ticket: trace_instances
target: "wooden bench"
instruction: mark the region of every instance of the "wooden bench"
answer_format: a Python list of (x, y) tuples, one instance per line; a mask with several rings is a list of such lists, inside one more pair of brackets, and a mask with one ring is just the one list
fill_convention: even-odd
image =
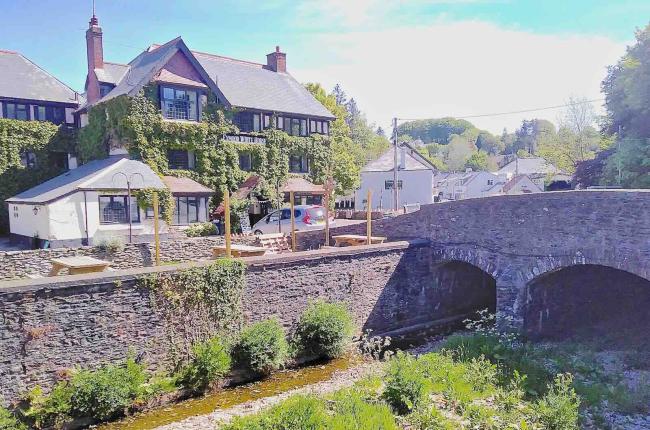
[[(231, 255), (234, 257), (243, 257), (260, 256), (266, 253), (267, 249), (260, 247), (237, 244), (231, 244)], [(220, 245), (213, 248), (213, 257), (215, 258), (224, 257), (226, 254), (226, 245)]]
[[(345, 235), (337, 235), (332, 237), (335, 241), (335, 247), (350, 246), (358, 246), (367, 244), (367, 236), (361, 235), (356, 235), (349, 234)], [(371, 244), (380, 244), (386, 241), (387, 237), (383, 237), (371, 236)]]
[(49, 276), (57, 276), (63, 269), (67, 268), (70, 275), (102, 272), (109, 268), (110, 262), (86, 256), (76, 256), (72, 257), (65, 257), (53, 259), (51, 260), (52, 266)]
[(282, 233), (273, 233), (269, 234), (262, 234), (256, 236), (257, 242), (256, 240), (257, 245), (266, 249), (268, 254), (279, 254), (289, 252), (291, 252), (291, 247), (288, 238)]

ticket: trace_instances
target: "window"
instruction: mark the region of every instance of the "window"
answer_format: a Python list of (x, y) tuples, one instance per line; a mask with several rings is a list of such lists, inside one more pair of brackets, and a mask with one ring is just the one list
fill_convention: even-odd
[(323, 121), (322, 124), (322, 133), (328, 135), (329, 133), (329, 122), (325, 121)]
[(281, 129), (280, 130), (284, 129), (284, 118), (282, 117), (278, 117), (277, 120), (277, 129)]
[(253, 130), (253, 120), (251, 112), (237, 112), (234, 117), (234, 122), (241, 132), (249, 132)]
[(252, 169), (252, 154), (250, 153), (240, 153), (239, 156), (239, 166), (241, 170), (246, 171), (251, 171)]
[(300, 136), (306, 136), (308, 135), (307, 120), (305, 119), (301, 119), (300, 122)]
[(260, 118), (260, 114), (253, 114), (253, 131), (258, 132), (262, 131), (261, 130)]
[(24, 104), (10, 103), (5, 103), (5, 117), (9, 119), (22, 120), (29, 120), (30, 118), (29, 112), (28, 105)]
[(168, 150), (168, 168), (176, 170), (190, 170), (194, 169), (195, 165), (195, 157), (194, 153), (186, 150)]
[(36, 167), (36, 154), (30, 151), (26, 151), (21, 153), (20, 158), (21, 156), (21, 163), (24, 167), (28, 168), (32, 168)]
[(111, 84), (105, 83), (100, 83), (99, 85), (100, 93), (100, 97), (103, 97), (107, 95), (115, 86)]
[[(393, 188), (394, 181), (392, 180), (386, 180), (385, 183), (385, 189), (388, 190), (392, 190)], [(401, 190), (403, 185), (402, 180), (398, 180), (398, 190)]]
[[(129, 205), (127, 203), (128, 196), (124, 195), (114, 195), (110, 196), (99, 196), (99, 208), (100, 224), (128, 224), (128, 218), (127, 213)], [(130, 204), (131, 220), (136, 223), (140, 223), (140, 216), (137, 202), (135, 197), (131, 197)]]
[(291, 155), (289, 159), (289, 171), (292, 173), (309, 173), (309, 165), (308, 158), (303, 155)]
[(264, 118), (264, 129), (266, 129), (270, 128), (271, 124), (271, 115), (266, 115), (265, 113)]
[(494, 185), (494, 180), (492, 179), (488, 179), (487, 181), (487, 185)]
[(65, 110), (63, 107), (51, 106), (44, 106), (34, 105), (34, 119), (40, 121), (48, 121), (53, 123), (59, 125), (65, 122)]
[(311, 120), (310, 123), (310, 132), (313, 133), (324, 134), (328, 134), (328, 123), (327, 121), (315, 120)]
[(168, 119), (198, 121), (197, 98), (197, 92), (192, 90), (181, 89), (170, 87), (161, 87), (161, 95), (163, 116)]
[(172, 222), (177, 225), (187, 225), (198, 222), (198, 218), (199, 198), (190, 196), (179, 196), (175, 197), (176, 201), (175, 212)]
[(301, 121), (298, 119), (292, 118), (291, 121), (291, 125), (290, 134), (294, 136), (299, 136), (301, 133)]

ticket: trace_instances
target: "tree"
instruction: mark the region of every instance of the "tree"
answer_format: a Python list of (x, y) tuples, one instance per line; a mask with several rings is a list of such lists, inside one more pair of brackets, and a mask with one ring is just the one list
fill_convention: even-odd
[(574, 187), (583, 189), (592, 186), (602, 185), (602, 179), (607, 165), (607, 161), (616, 150), (612, 148), (599, 152), (594, 159), (582, 161), (577, 164), (573, 178)]
[(459, 171), (463, 169), (467, 161), (477, 149), (473, 141), (473, 137), (464, 133), (460, 135), (452, 135), (449, 143), (446, 148), (447, 150), (445, 162), (451, 171)]
[(407, 134), (413, 139), (421, 139), (425, 144), (432, 143), (438, 143), (445, 144), (449, 143), (452, 135), (459, 135), (470, 129), (477, 129), (474, 125), (467, 121), (448, 117), (445, 118), (410, 121), (403, 123), (398, 126), (398, 135)]
[(377, 126), (376, 132), (375, 132), (378, 136), (386, 138), (386, 134), (384, 130), (380, 125), (378, 128)]
[(488, 170), (488, 154), (485, 152), (480, 150), (473, 153), (465, 163), (465, 169), (469, 168), (475, 171), (483, 171)]
[(549, 121), (541, 119), (534, 119), (530, 120), (523, 120), (521, 127), (515, 132), (515, 140), (512, 146), (512, 153), (522, 150), (532, 155), (536, 154), (539, 143), (541, 139), (553, 137), (552, 136), (556, 133), (554, 125)]
[(347, 96), (345, 92), (340, 85), (341, 84), (336, 84), (332, 92), (333, 97), (334, 96), (336, 104), (341, 106), (345, 106), (347, 102)]
[(608, 68), (608, 73), (602, 84), (602, 89), (606, 97), (607, 121), (603, 129), (611, 135), (616, 134), (618, 139), (616, 152), (608, 160), (602, 181), (617, 184), (619, 180), (618, 170), (621, 169), (621, 185), (628, 187), (650, 187), (650, 137), (650, 24), (642, 30), (637, 31), (635, 44), (627, 48), (626, 54), (615, 65)]
[(488, 153), (494, 155), (501, 153), (505, 148), (504, 143), (499, 139), (490, 133), (486, 131), (481, 131), (477, 138), (476, 145), (479, 149)]
[(351, 98), (345, 105), (348, 112), (348, 115), (346, 120), (349, 126), (351, 126), (353, 122), (358, 121), (361, 114), (361, 113), (354, 98)]

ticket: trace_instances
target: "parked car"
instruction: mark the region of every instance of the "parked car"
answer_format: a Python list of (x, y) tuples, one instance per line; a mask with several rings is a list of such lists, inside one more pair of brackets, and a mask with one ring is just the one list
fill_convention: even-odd
[[(251, 227), (254, 234), (263, 234), (283, 232), (284, 233), (290, 233), (291, 229), (291, 212), (290, 208), (284, 208), (275, 211), (267, 215)], [(321, 206), (311, 205), (298, 205), (294, 207), (295, 225), (296, 231), (305, 230), (312, 230), (324, 228), (325, 224), (325, 208)], [(333, 216), (330, 220), (330, 225), (333, 226), (334, 222)]]

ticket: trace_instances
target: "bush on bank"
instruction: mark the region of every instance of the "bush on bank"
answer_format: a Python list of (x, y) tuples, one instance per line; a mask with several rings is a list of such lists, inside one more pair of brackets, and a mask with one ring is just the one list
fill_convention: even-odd
[(178, 380), (181, 386), (192, 390), (198, 392), (204, 391), (212, 384), (225, 376), (230, 371), (232, 362), (229, 348), (221, 338), (217, 337), (213, 337), (204, 342), (200, 342), (193, 347), (193, 356), (189, 363), (182, 368), (178, 376)]
[(294, 337), (294, 342), (297, 350), (307, 355), (313, 355), (326, 358), (336, 358), (343, 355), (350, 343), (353, 330), (352, 316), (344, 304), (340, 303), (330, 303), (320, 300), (310, 304), (301, 316), (298, 322)]
[(233, 356), (237, 365), (243, 368), (259, 374), (266, 375), (282, 367), (286, 362), (289, 357), (289, 347), (284, 329), (281, 325), (275, 318), (253, 324), (243, 330), (238, 341), (233, 350)]

